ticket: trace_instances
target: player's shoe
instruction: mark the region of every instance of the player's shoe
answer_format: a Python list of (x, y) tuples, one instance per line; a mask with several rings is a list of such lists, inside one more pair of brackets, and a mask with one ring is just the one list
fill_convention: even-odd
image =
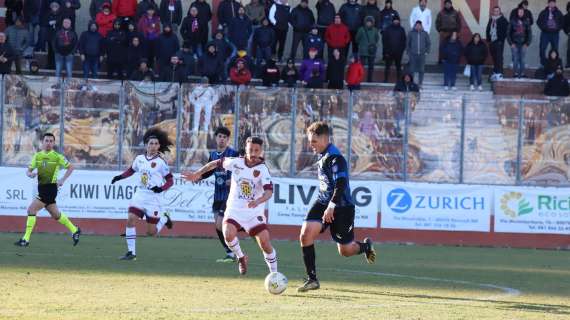
[(167, 219), (166, 224), (165, 222), (165, 226), (168, 228), (166, 229), (172, 229), (173, 227), (173, 223), (170, 217), (170, 213), (169, 212), (165, 212), (164, 215)]
[(78, 227), (76, 232), (72, 234), (73, 246), (75, 246), (79, 243), (79, 239), (81, 234), (81, 229)]
[(363, 241), (364, 244), (366, 244), (366, 248), (364, 253), (366, 260), (369, 264), (373, 264), (374, 263), (376, 258), (376, 254), (374, 248), (372, 240), (369, 238), (365, 238)]
[(297, 292), (306, 292), (312, 290), (316, 290), (320, 288), (320, 285), (318, 280), (316, 279), (312, 279), (308, 278), (304, 283), (302, 286), (297, 288)]
[(217, 259), (216, 262), (221, 263), (233, 263), (237, 260), (235, 255), (231, 254), (227, 254), (224, 258)]
[(238, 259), (238, 270), (241, 275), (245, 275), (247, 272), (248, 255), (244, 255), (243, 257)]
[(28, 247), (29, 245), (29, 241), (26, 241), (25, 239), (21, 239), (17, 241), (13, 244), (16, 246), (24, 247)]
[(119, 258), (119, 260), (132, 260), (132, 261), (136, 260), (136, 255), (135, 255), (130, 251), (128, 251), (125, 255)]

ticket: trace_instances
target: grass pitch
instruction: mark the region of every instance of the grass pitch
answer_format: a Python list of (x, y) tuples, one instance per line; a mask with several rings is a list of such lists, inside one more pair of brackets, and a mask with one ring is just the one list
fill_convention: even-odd
[(224, 254), (217, 240), (168, 238), (137, 238), (137, 261), (117, 261), (126, 250), (125, 241), (119, 237), (83, 236), (78, 247), (72, 247), (70, 237), (61, 235), (33, 234), (29, 248), (19, 248), (12, 245), (20, 234), (0, 234), (0, 319), (314, 319), (570, 319), (570, 252), (510, 249), (377, 245), (377, 265), (367, 265), (362, 257), (343, 258), (339, 256), (333, 243), (317, 243), (317, 266), (322, 290), (301, 294), (294, 290), (301, 282), (304, 272), (300, 250), (296, 242), (274, 241), (279, 260), (279, 268), (289, 279), (289, 288), (280, 296), (269, 295), (263, 288), (263, 279), (268, 271), (259, 250), (251, 239), (242, 240), (242, 246), (251, 258), (247, 276), (238, 276), (237, 265), (214, 262)]

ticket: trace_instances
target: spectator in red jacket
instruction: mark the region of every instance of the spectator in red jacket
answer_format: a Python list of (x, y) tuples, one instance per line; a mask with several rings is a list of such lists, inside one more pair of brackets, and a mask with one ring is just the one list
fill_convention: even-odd
[(129, 20), (134, 20), (136, 14), (137, 4), (137, 0), (112, 0), (112, 11), (116, 16), (122, 20), (125, 20), (125, 18), (129, 18)]
[(334, 23), (330, 25), (326, 28), (325, 35), (325, 40), (327, 44), (328, 50), (328, 56), (329, 60), (332, 56), (333, 49), (338, 49), (341, 53), (342, 57), (346, 58), (347, 51), (347, 47), (351, 40), (350, 32), (347, 26), (342, 23), (340, 15), (335, 15)]
[(236, 66), (230, 69), (230, 78), (232, 83), (238, 85), (246, 85), (250, 82), (252, 77), (251, 72), (247, 69), (246, 65), (245, 60), (240, 58), (236, 62)]
[(360, 90), (360, 85), (364, 78), (364, 68), (358, 57), (352, 57), (350, 61), (351, 62), (348, 68), (346, 76), (346, 80), (349, 90)]
[(112, 30), (114, 21), (115, 21), (116, 17), (111, 11), (111, 5), (108, 3), (104, 3), (102, 6), (102, 12), (97, 13), (96, 18), (96, 23), (98, 28), (98, 32), (100, 33), (102, 37), (106, 37), (108, 32)]

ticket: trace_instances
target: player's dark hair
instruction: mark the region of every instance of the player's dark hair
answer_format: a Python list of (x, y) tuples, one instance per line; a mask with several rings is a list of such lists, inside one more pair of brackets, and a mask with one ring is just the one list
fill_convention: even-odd
[(332, 131), (328, 124), (322, 121), (317, 121), (319, 122), (315, 122), (308, 127), (307, 129), (307, 133), (311, 133), (316, 135), (319, 136), (323, 135), (330, 136), (332, 132)]
[(251, 136), (247, 138), (246, 143), (259, 144), (257, 145), (263, 146), (263, 140), (259, 137), (255, 136)]
[(41, 138), (43, 141), (45, 137), (52, 137), (55, 141), (55, 135), (51, 133), (47, 132), (48, 133), (44, 133), (41, 137)]
[(157, 128), (152, 128), (148, 130), (144, 133), (143, 140), (146, 145), (148, 143), (150, 139), (156, 139), (159, 141), (159, 145), (160, 145), (159, 151), (163, 153), (166, 152), (170, 152), (170, 146), (173, 146), (173, 144), (168, 137), (168, 134), (164, 131)]
[(217, 136), (218, 134), (222, 134), (228, 137), (230, 137), (231, 133), (229, 129), (226, 127), (221, 126), (223, 127), (219, 127), (215, 130), (214, 135)]

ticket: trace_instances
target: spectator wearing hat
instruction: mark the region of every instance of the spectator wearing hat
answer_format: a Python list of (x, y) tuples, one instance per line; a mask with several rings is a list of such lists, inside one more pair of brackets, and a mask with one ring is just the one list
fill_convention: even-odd
[(248, 41), (252, 33), (252, 25), (250, 20), (245, 14), (245, 7), (239, 7), (237, 16), (233, 18), (229, 21), (228, 28), (228, 37), (231, 43), (235, 46), (236, 50), (248, 50)]
[(78, 44), (78, 38), (76, 33), (71, 28), (71, 18), (65, 18), (62, 22), (62, 28), (57, 31), (52, 41), (55, 55), (56, 71), (55, 76), (60, 78), (62, 69), (65, 66), (67, 77), (72, 77), (73, 61), (74, 54)]
[(272, 53), (272, 49), (276, 40), (275, 36), (275, 32), (269, 23), (269, 19), (263, 18), (261, 27), (256, 29), (253, 34), (252, 43), (252, 47), (256, 53), (256, 64), (260, 65), (262, 61), (266, 62), (271, 59)]
[(80, 36), (78, 50), (80, 54), (83, 68), (83, 78), (97, 78), (98, 76), (99, 65), (102, 54), (103, 38), (98, 31), (97, 24), (91, 21), (89, 22), (87, 31), (82, 32)]
[[(453, 6), (451, 0), (444, 0), (444, 7), (438, 14), (436, 18), (436, 29), (439, 34), (440, 46), (450, 37), (451, 33), (455, 32), (459, 34), (461, 30), (461, 18), (459, 13)], [(441, 51), (439, 55), (441, 61)]]
[(356, 36), (356, 41), (358, 45), (359, 51), (358, 53), (362, 61), (366, 62), (367, 66), (367, 81), (372, 83), (373, 79), (373, 75), (374, 63), (376, 55), (378, 43), (380, 39), (379, 32), (375, 25), (375, 21), (372, 16), (368, 16), (365, 20), (365, 25), (360, 28)]
[(117, 17), (111, 12), (111, 5), (108, 3), (104, 3), (102, 6), (102, 12), (97, 13), (95, 21), (98, 27), (98, 31), (102, 37), (106, 37), (108, 32), (113, 29), (113, 24)]
[(341, 18), (342, 22), (348, 27), (351, 37), (352, 51), (353, 55), (358, 54), (358, 44), (356, 40), (356, 34), (362, 25), (363, 20), (360, 14), (362, 8), (360, 4), (358, 4), (356, 0), (347, 0), (347, 2), (342, 5), (339, 10), (338, 13)]
[(154, 12), (154, 15), (158, 17), (159, 15), (159, 10), (158, 6), (154, 0), (141, 0), (137, 5), (136, 11), (135, 15), (137, 20), (141, 18), (143, 16), (148, 13), (148, 8), (153, 8)]
[(409, 20), (410, 24), (410, 28), (413, 30), (415, 27), (417, 21), (421, 21), (422, 26), (424, 31), (429, 35), (431, 30), (432, 22), (432, 15), (431, 11), (427, 6), (427, 0), (418, 0), (418, 6), (414, 7), (411, 12)]
[(190, 76), (194, 75), (195, 64), (195, 60), (194, 55), (191, 49), (191, 45), (189, 43), (185, 42), (184, 42), (182, 47), (176, 54), (182, 62), (185, 70), (186, 79)]
[(392, 4), (392, 0), (386, 0), (384, 9), (380, 12), (380, 29), (381, 33), (382, 33), (393, 24), (393, 20), (397, 17), (399, 21), (400, 20), (400, 16), (398, 12), (394, 9), (393, 8)]
[(202, 38), (200, 39), (201, 47), (204, 49), (208, 41), (209, 29), (209, 24), (212, 18), (212, 13), (210, 5), (204, 0), (195, 0), (191, 5), (188, 11), (188, 15), (190, 15), (190, 11), (192, 7), (197, 8), (198, 12), (197, 17), (198, 15), (198, 23), (200, 24), (201, 34)]
[(216, 12), (217, 12), (218, 23), (224, 27), (224, 31), (227, 28), (232, 19), (238, 16), (238, 11), (241, 5), (238, 1), (232, 0), (222, 0), (219, 4)]
[(306, 36), (304, 43), (304, 49), (306, 49), (303, 56), (306, 59), (308, 56), (308, 48), (314, 48), (318, 49), (317, 58), (323, 60), (324, 43), (321, 37), (318, 32), (318, 28), (315, 24), (311, 29), (310, 33)]
[(315, 22), (314, 16), (312, 12), (308, 7), (308, 0), (301, 0), (298, 6), (292, 9), (290, 17), (290, 22), (293, 29), (293, 36), (292, 40), (290, 58), (295, 59), (297, 54), (299, 43), (303, 44), (303, 48), (302, 52), (305, 52), (307, 48), (305, 48), (303, 40), (304, 41), (307, 35), (313, 26)]
[(399, 15), (392, 18), (392, 25), (388, 27), (384, 30), (382, 35), (383, 49), (383, 56), (385, 63), (384, 78), (384, 82), (388, 82), (391, 67), (394, 62), (396, 71), (396, 79), (399, 79), (401, 74), (401, 63), (404, 52), (406, 48), (406, 33), (404, 29), (401, 25)]
[[(137, 17), (137, 0), (112, 0), (112, 10), (115, 15), (122, 21), (128, 20), (130, 22), (134, 22)], [(145, 10), (143, 13), (147, 11)]]
[(266, 62), (266, 63), (263, 69), (261, 77), (263, 86), (268, 87), (276, 87), (279, 85), (280, 77), (280, 72), (276, 64), (276, 62), (273, 58), (269, 58)]
[(147, 50), (148, 63), (149, 63), (151, 67), (154, 65), (154, 60), (156, 49), (156, 41), (160, 35), (161, 25), (160, 18), (155, 15), (156, 10), (154, 6), (149, 5), (145, 14), (139, 19), (138, 24), (138, 30), (143, 33), (145, 46)]
[(550, 44), (550, 49), (558, 50), (559, 40), (559, 34), (564, 25), (564, 20), (562, 12), (556, 7), (556, 0), (548, 0), (548, 6), (542, 11), (540, 13), (537, 20), (537, 24), (541, 31), (540, 37), (539, 52), (541, 63), (544, 67), (545, 59), (545, 52)]
[(206, 51), (200, 58), (198, 63), (197, 70), (198, 74), (202, 77), (207, 77), (209, 84), (221, 84), (226, 80), (222, 78), (224, 71), (224, 65), (222, 60), (220, 56), (217, 51), (216, 47), (212, 42), (207, 45)]
[(107, 76), (112, 79), (122, 80), (125, 76), (126, 67), (128, 63), (128, 41), (126, 36), (126, 32), (121, 29), (121, 22), (117, 19), (114, 23), (113, 30), (108, 33), (105, 42), (105, 51), (107, 70)]
[(6, 74), (10, 74), (11, 70), (12, 61), (14, 56), (14, 52), (11, 46), (6, 40), (6, 35), (2, 32), (0, 32), (0, 74), (4, 75)]
[(296, 84), (299, 79), (299, 72), (296, 67), (293, 59), (288, 59), (286, 63), (286, 64), (281, 71), (281, 77), (288, 87), (293, 88), (291, 87), (296, 87)]
[(344, 79), (345, 67), (346, 63), (345, 59), (341, 54), (339, 49), (333, 49), (333, 53), (328, 61), (326, 73), (326, 77), (328, 84), (328, 89), (333, 89), (342, 90), (344, 86)]
[(364, 68), (362, 64), (358, 58), (358, 56), (352, 56), (347, 70), (346, 77), (346, 82), (349, 90), (359, 90), (361, 84), (364, 79)]
[(159, 9), (161, 21), (164, 25), (168, 24), (171, 25), (172, 31), (176, 35), (178, 28), (181, 24), (182, 20), (182, 5), (181, 0), (162, 0), (160, 4), (160, 8)]
[(236, 65), (230, 69), (230, 79), (233, 84), (238, 85), (248, 85), (251, 80), (252, 76), (251, 72), (246, 66), (245, 60), (244, 60), (240, 58), (236, 61)]
[(5, 32), (6, 34), (8, 43), (12, 49), (14, 55), (13, 60), (15, 64), (17, 74), (21, 74), (21, 60), (28, 45), (28, 39), (29, 33), (27, 29), (24, 25), (21, 17), (16, 17), (14, 24), (8, 27)]
[(173, 55), (170, 60), (168, 65), (162, 65), (159, 77), (159, 81), (166, 82), (184, 83), (188, 81), (185, 68), (183, 64), (183, 61), (179, 59), (178, 55)]
[(318, 33), (322, 40), (324, 38), (327, 27), (334, 23), (334, 19), (336, 11), (334, 4), (329, 0), (317, 0), (315, 6), (317, 11), (317, 15), (316, 24), (318, 29)]
[(47, 42), (48, 63), (47, 67), (50, 69), (53, 69), (55, 65), (55, 58), (53, 44), (53, 40), (55, 36), (57, 30), (61, 28), (62, 21), (62, 17), (60, 8), (60, 4), (56, 1), (52, 1), (49, 6), (49, 10), (47, 14), (43, 15), (40, 24), (40, 33), (38, 42), (36, 50), (41, 51), (45, 51), (45, 45)]
[(275, 30), (276, 40), (275, 44), (273, 48), (273, 53), (278, 55), (278, 61), (282, 61), (284, 53), (285, 43), (287, 36), (289, 25), (290, 7), (286, 0), (275, 0), (273, 4), (271, 5), (268, 16), (269, 20), (273, 26), (274, 30)]
[(102, 12), (102, 5), (106, 3), (111, 4), (111, 0), (91, 0), (89, 8), (89, 13), (91, 20), (95, 21), (94, 20), (96, 19), (96, 15), (100, 12)]
[(173, 31), (171, 25), (165, 24), (162, 33), (157, 40), (157, 48), (156, 52), (159, 71), (162, 66), (167, 66), (172, 64), (172, 58), (180, 48), (178, 37), (176, 35)]
[(340, 15), (336, 14), (334, 18), (334, 23), (328, 26), (325, 32), (325, 40), (327, 44), (328, 52), (327, 56), (331, 58), (333, 49), (338, 49), (343, 57), (346, 59), (347, 55), (348, 48), (347, 47), (351, 40), (351, 36), (348, 27), (344, 24), (342, 22)]
[(134, 36), (128, 41), (129, 45), (127, 50), (127, 54), (128, 60), (127, 58), (126, 74), (129, 79), (134, 71), (138, 68), (141, 60), (143, 59), (147, 60), (146, 51), (143, 46), (142, 42), (142, 38), (138, 36)]
[(570, 95), (570, 89), (567, 78), (565, 79), (562, 66), (559, 66), (556, 70), (554, 76), (550, 79), (547, 82), (544, 89), (544, 94), (548, 96), (566, 97)]
[(230, 67), (227, 70), (228, 74), (230, 69), (236, 66), (238, 60), (243, 60), (245, 64), (247, 69), (250, 70), (254, 75), (255, 69), (255, 63), (254, 59), (250, 56), (246, 50), (238, 50), (235, 56), (231, 57), (228, 66)]
[(425, 59), (427, 55), (430, 51), (431, 44), (429, 36), (427, 32), (423, 30), (422, 23), (420, 20), (416, 21), (413, 31), (411, 30), (407, 39), (407, 45), (406, 49), (408, 54), (409, 60), (409, 72), (413, 74), (418, 73), (420, 77), (417, 77), (419, 86), (423, 85), (423, 80), (425, 69)]
[(313, 70), (317, 70), (319, 75), (324, 81), (325, 75), (325, 66), (322, 60), (317, 58), (318, 49), (314, 48), (309, 48), (309, 57), (303, 60), (299, 70), (299, 75), (300, 80), (306, 84), (309, 80), (313, 74)]
[(129, 80), (136, 81), (153, 81), (155, 77), (154, 73), (150, 67), (148, 65), (148, 60), (144, 58), (139, 61), (138, 67), (131, 75), (129, 79)]
[(180, 31), (181, 36), (184, 42), (186, 42), (190, 45), (193, 52), (198, 58), (203, 54), (202, 40), (207, 29), (203, 29), (203, 24), (199, 21), (198, 8), (196, 7), (190, 7), (189, 15), (184, 18), (181, 26)]

